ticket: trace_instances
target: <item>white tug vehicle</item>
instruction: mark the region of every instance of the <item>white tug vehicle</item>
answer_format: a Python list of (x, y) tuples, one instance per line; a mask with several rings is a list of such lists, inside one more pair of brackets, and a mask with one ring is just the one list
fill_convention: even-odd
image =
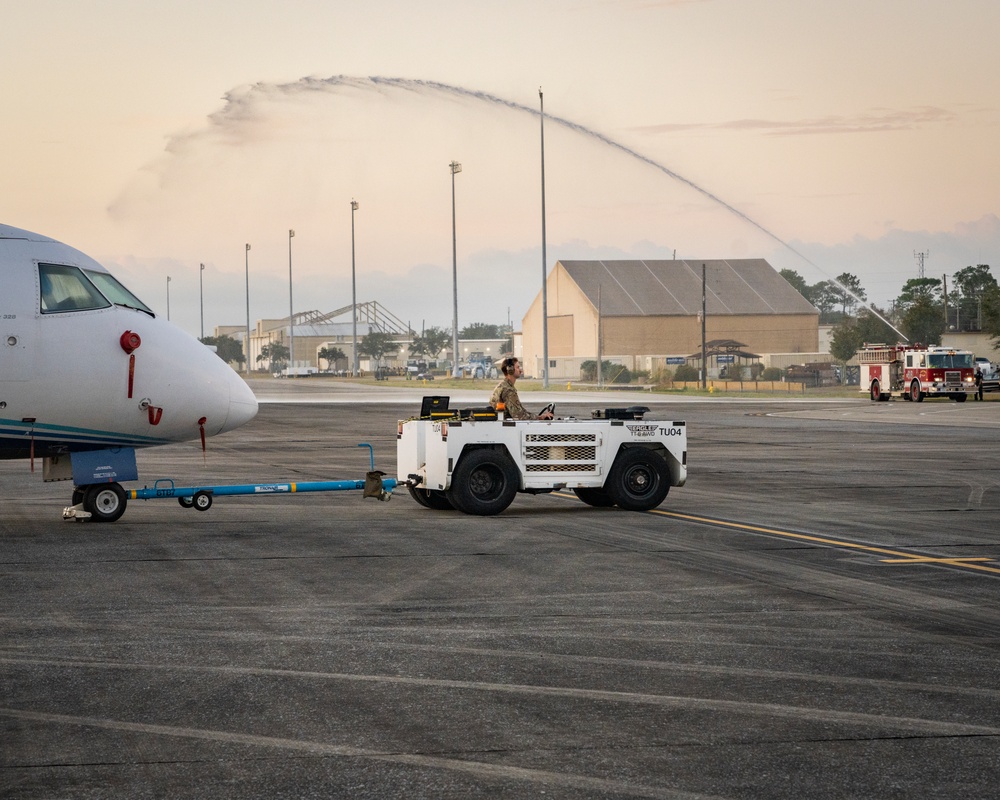
[(508, 507), (518, 492), (535, 494), (570, 488), (586, 504), (598, 507), (618, 506), (627, 510), (646, 511), (661, 505), (671, 487), (684, 485), (687, 473), (686, 422), (644, 421), (645, 407), (596, 410), (591, 419), (502, 420), (493, 408), (449, 410), (449, 397), (424, 397), (420, 416), (397, 423), (397, 474), (406, 481), (411, 496), (424, 507), (439, 510), (455, 508), (467, 514), (486, 516), (499, 514)]

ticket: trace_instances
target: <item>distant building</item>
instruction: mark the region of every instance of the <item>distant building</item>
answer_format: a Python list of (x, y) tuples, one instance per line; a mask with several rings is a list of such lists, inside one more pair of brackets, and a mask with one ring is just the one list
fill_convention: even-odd
[[(294, 318), (294, 349), (292, 367), (315, 367), (322, 371), (352, 368), (353, 362), (354, 326), (352, 320), (352, 305), (325, 314), (315, 310), (295, 313)], [(388, 333), (399, 346), (399, 350), (383, 357), (381, 367), (403, 370), (411, 356), (409, 349), (415, 335), (404, 322), (374, 300), (357, 305), (357, 339), (359, 346), (366, 335), (375, 332)], [(257, 320), (250, 332), (250, 367), (252, 371), (267, 372), (270, 364), (258, 360), (263, 348), (271, 344), (280, 344), (287, 348), (292, 344), (288, 317)], [(459, 363), (465, 362), (471, 355), (494, 361), (506, 353), (507, 338), (495, 339), (459, 339)], [(214, 336), (229, 335), (245, 347), (246, 326), (224, 325), (215, 327)], [(341, 364), (332, 365), (318, 357), (318, 352), (325, 347), (340, 349), (346, 357)], [(450, 365), (452, 358), (450, 342), (441, 352), (440, 363)], [(375, 369), (368, 356), (360, 356), (359, 368), (364, 372)]]
[[(692, 353), (700, 353), (702, 340), (702, 264), (705, 268), (706, 340), (736, 340), (754, 353), (817, 354), (819, 341), (818, 328), (819, 312), (764, 259), (725, 260), (603, 261), (557, 261), (547, 280), (549, 379), (579, 380), (581, 362), (600, 358), (621, 363), (632, 370), (654, 370), (687, 362)], [(522, 321), (521, 359), (527, 375), (541, 377), (543, 371), (542, 300), (540, 292)]]

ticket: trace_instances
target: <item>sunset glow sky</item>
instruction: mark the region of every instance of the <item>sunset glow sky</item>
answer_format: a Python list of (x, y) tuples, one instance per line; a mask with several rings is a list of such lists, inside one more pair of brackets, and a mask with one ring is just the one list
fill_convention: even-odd
[(1000, 277), (1000, 4), (969, 0), (812, 3), (795, 0), (567, 0), (490, 2), (286, 1), (140, 3), (37, 0), (4, 9), (0, 221), (58, 238), (101, 260), (154, 309), (166, 311), (166, 276), (170, 276), (171, 318), (194, 335), (199, 333), (199, 263), (204, 263), (205, 330), (245, 321), (244, 243), (249, 243), (251, 318), (288, 315), (288, 229), (296, 229), (292, 245), (295, 310), (331, 310), (351, 303), (351, 199), (360, 202), (355, 219), (359, 301), (376, 300), (414, 327), (451, 325), (451, 160), (464, 166), (455, 179), (460, 323), (519, 321), (542, 284), (539, 87), (544, 89), (547, 268), (560, 259), (764, 257), (813, 283), (847, 271), (858, 276), (872, 301), (885, 305), (919, 269), (913, 252), (924, 252), (927, 276), (949, 275), (970, 264), (985, 263)]

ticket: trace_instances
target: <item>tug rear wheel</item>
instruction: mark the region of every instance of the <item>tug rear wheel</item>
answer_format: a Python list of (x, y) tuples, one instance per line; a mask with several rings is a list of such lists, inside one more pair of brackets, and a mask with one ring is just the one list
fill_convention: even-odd
[(486, 448), (467, 452), (462, 457), (453, 473), (448, 498), (454, 507), (466, 514), (485, 516), (499, 514), (509, 506), (519, 488), (519, 472), (506, 453)]
[(422, 506), (434, 510), (453, 510), (454, 507), (447, 497), (444, 491), (436, 490), (430, 490), (415, 486), (407, 486), (408, 490), (412, 498)]

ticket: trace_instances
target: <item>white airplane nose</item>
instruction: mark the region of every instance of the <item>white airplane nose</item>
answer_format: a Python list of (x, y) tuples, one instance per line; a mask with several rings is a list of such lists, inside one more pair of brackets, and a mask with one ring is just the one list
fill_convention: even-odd
[(228, 413), (220, 432), (225, 432), (240, 427), (254, 418), (258, 411), (258, 401), (250, 388), (242, 378), (236, 373), (232, 372), (230, 378), (230, 397)]

